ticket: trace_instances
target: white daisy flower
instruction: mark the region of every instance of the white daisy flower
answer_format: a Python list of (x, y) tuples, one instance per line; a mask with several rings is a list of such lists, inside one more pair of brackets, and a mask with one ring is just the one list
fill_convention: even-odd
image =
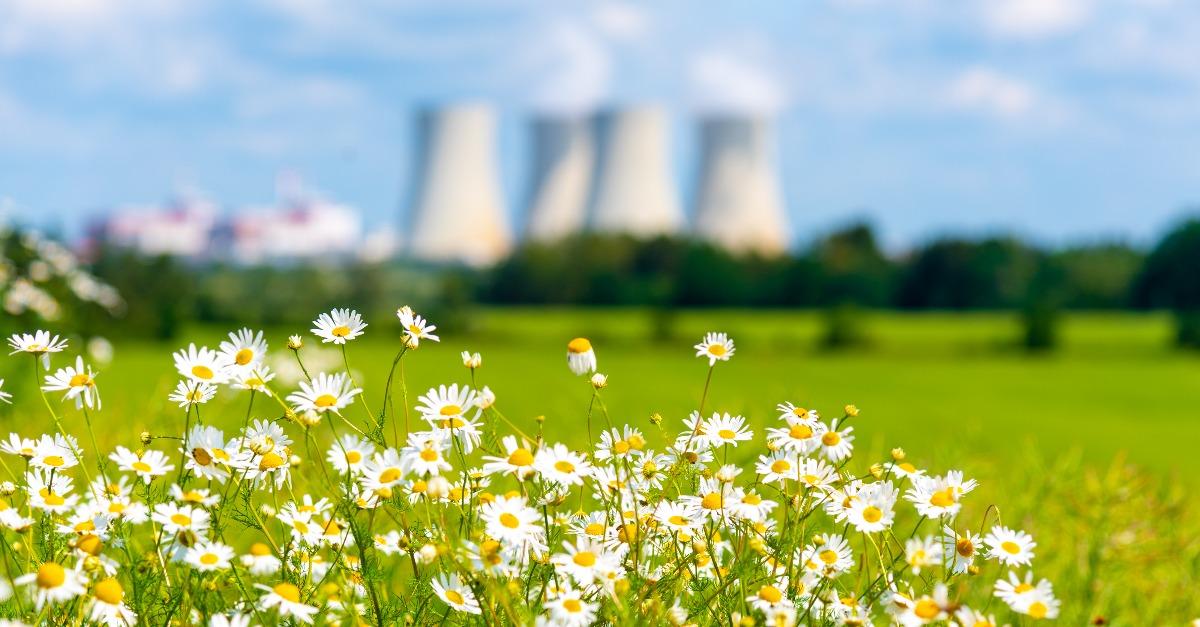
[(709, 332), (705, 335), (701, 342), (694, 346), (697, 352), (695, 356), (708, 358), (712, 367), (718, 361), (727, 361), (731, 358), (735, 351), (734, 342), (724, 333)]
[(161, 526), (165, 535), (173, 535), (180, 532), (189, 531), (199, 535), (208, 529), (209, 523), (211, 518), (208, 512), (201, 508), (188, 505), (181, 506), (169, 502), (155, 505), (151, 518)]
[(29, 461), (31, 465), (47, 470), (62, 470), (76, 466), (79, 462), (74, 452), (76, 449), (73, 441), (69, 441), (56, 434), (55, 436), (43, 435), (37, 442), (34, 448), (33, 454)]
[(476, 405), (476, 393), (468, 387), (453, 384), (449, 386), (443, 385), (429, 390), (426, 394), (419, 397), (417, 409), (432, 428), (448, 436), (452, 436), (460, 442), (466, 454), (470, 454), (479, 443), (482, 434), (476, 419), (481, 411)]
[(789, 589), (787, 577), (783, 577), (778, 580), (762, 584), (754, 595), (746, 597), (746, 601), (750, 603), (754, 608), (767, 613), (775, 611), (781, 608), (794, 608), (794, 603), (783, 594)]
[(535, 457), (526, 443), (519, 443), (515, 436), (510, 435), (504, 437), (501, 442), (504, 453), (504, 457), (490, 456), (483, 456), (484, 463), (483, 471), (488, 474), (513, 474), (519, 480), (523, 480), (534, 475), (537, 471), (534, 467)]
[(197, 381), (193, 379), (186, 379), (178, 382), (173, 392), (168, 396), (168, 400), (177, 404), (181, 408), (186, 408), (190, 406), (206, 403), (214, 397), (217, 389), (215, 385)]
[(534, 465), (543, 478), (557, 483), (563, 486), (582, 485), (584, 478), (590, 476), (592, 467), (585, 457), (571, 451), (564, 444), (558, 443), (552, 447), (543, 446), (535, 456)]
[(462, 351), (461, 355), (464, 366), (471, 370), (478, 369), (482, 363), (482, 358), (480, 353), (476, 352), (472, 353), (468, 351)]
[(961, 508), (960, 498), (978, 486), (975, 480), (964, 481), (961, 471), (950, 471), (943, 477), (910, 476), (911, 486), (905, 493), (905, 499), (911, 501), (921, 515), (932, 518), (938, 518), (944, 516), (955, 516)]
[(259, 363), (245, 368), (231, 369), (230, 374), (229, 386), (234, 389), (249, 390), (271, 395), (271, 391), (267, 384), (273, 380), (276, 376), (269, 366)]
[(198, 478), (207, 479), (214, 479), (223, 483), (229, 475), (229, 467), (232, 462), (230, 453), (225, 443), (223, 433), (220, 429), (210, 426), (198, 425), (191, 428), (184, 446), (184, 451), (186, 458), (185, 469), (193, 472)]
[(823, 432), (820, 438), (820, 447), (823, 453), (830, 461), (837, 463), (849, 457), (854, 449), (852, 443), (855, 438), (852, 434), (854, 427), (846, 427), (839, 432), (838, 427), (838, 421), (835, 419), (827, 430)]
[(942, 550), (937, 539), (928, 536), (919, 538), (911, 538), (905, 542), (905, 558), (913, 574), (919, 575), (923, 569), (929, 569), (941, 563)]
[(295, 584), (283, 582), (272, 586), (261, 584), (255, 584), (255, 587), (266, 592), (259, 600), (262, 609), (275, 609), (280, 616), (285, 618), (290, 617), (303, 624), (312, 624), (313, 616), (318, 612), (319, 608), (301, 603), (301, 591)]
[(171, 484), (170, 489), (171, 495), (173, 499), (180, 503), (201, 506), (209, 508), (215, 507), (220, 502), (220, 496), (216, 494), (212, 494), (210, 490), (203, 488), (190, 488), (185, 490), (176, 484)]
[(14, 355), (21, 352), (42, 357), (43, 367), (48, 369), (50, 365), (50, 354), (60, 352), (67, 348), (68, 343), (66, 339), (60, 339), (58, 335), (51, 335), (47, 330), (38, 330), (33, 333), (21, 333), (10, 336), (8, 340), (9, 346), (13, 349), (10, 355)]
[(1011, 529), (1000, 525), (995, 525), (983, 539), (983, 543), (989, 548), (987, 557), (996, 559), (1001, 563), (1007, 566), (1022, 566), (1030, 564), (1034, 556), (1033, 549), (1037, 546), (1031, 535), (1023, 531)]
[(356, 311), (348, 309), (335, 309), (330, 312), (320, 314), (317, 319), (313, 321), (314, 328), (310, 329), (311, 332), (321, 338), (323, 343), (332, 343), (343, 345), (348, 341), (354, 339), (363, 334), (363, 330), (367, 325)]
[(126, 472), (133, 472), (148, 485), (155, 477), (164, 475), (176, 467), (169, 463), (166, 457), (162, 452), (155, 450), (145, 450), (140, 456), (122, 446), (117, 446), (115, 451), (109, 455), (110, 459), (117, 463), (119, 470)]
[(203, 572), (228, 569), (235, 554), (232, 548), (219, 542), (200, 541), (187, 550), (184, 561), (197, 570)]
[(854, 564), (853, 553), (849, 544), (842, 535), (819, 535), (814, 538), (814, 542), (806, 547), (802, 555), (802, 562), (806, 570), (825, 577), (835, 577), (849, 570)]
[(739, 442), (752, 439), (753, 432), (745, 428), (745, 419), (741, 416), (732, 416), (727, 413), (715, 413), (703, 423), (703, 433), (710, 446), (715, 447), (731, 444), (736, 447)]
[(108, 625), (137, 625), (137, 614), (124, 603), (125, 590), (116, 578), (108, 577), (94, 584), (91, 591), (93, 599), (90, 611), (90, 618), (92, 622)]
[(326, 459), (340, 474), (352, 473), (356, 475), (360, 473), (364, 465), (376, 451), (375, 445), (368, 440), (356, 437), (352, 434), (345, 434), (328, 449)]
[(74, 367), (70, 366), (58, 369), (54, 374), (45, 376), (45, 384), (41, 387), (45, 391), (65, 391), (64, 401), (70, 399), (74, 399), (77, 409), (82, 408), (85, 404), (89, 409), (94, 408), (99, 409), (101, 405), (98, 389), (95, 382), (96, 373), (89, 367), (85, 367), (81, 356), (78, 356)]
[(85, 577), (80, 571), (69, 568), (65, 568), (57, 562), (48, 561), (41, 564), (35, 572), (26, 574), (16, 578), (13, 583), (19, 586), (30, 586), (36, 606), (39, 610), (47, 604), (61, 604), (83, 594), (85, 590)]
[(218, 349), (219, 354), (226, 365), (238, 369), (252, 370), (265, 358), (267, 350), (267, 344), (264, 339), (262, 331), (255, 332), (248, 328), (244, 328), (238, 331), (228, 333), (228, 341), (222, 341)]
[(857, 493), (846, 513), (847, 520), (858, 531), (864, 533), (880, 532), (892, 526), (895, 516), (894, 507), (899, 494), (898, 490), (889, 480), (863, 486)]
[(431, 475), (438, 475), (442, 472), (451, 470), (452, 466), (445, 458), (445, 451), (449, 445), (449, 441), (437, 432), (418, 432), (409, 434), (407, 445), (400, 452), (402, 466), (405, 470), (413, 472), (420, 476)]
[(470, 588), (461, 582), (457, 574), (452, 573), (448, 575), (440, 575), (431, 580), (430, 584), (436, 596), (453, 609), (462, 612), (473, 614), (481, 614), (481, 608)]
[(406, 306), (397, 310), (397, 316), (404, 330), (406, 338), (406, 345), (415, 349), (419, 344), (420, 340), (426, 339), (437, 342), (441, 339), (433, 333), (437, 328), (422, 317), (414, 313), (412, 309)]
[(363, 389), (353, 387), (348, 375), (342, 372), (332, 375), (325, 373), (319, 373), (313, 378), (311, 383), (302, 380), (298, 384), (301, 390), (288, 395), (286, 400), (294, 405), (296, 411), (312, 410), (321, 413), (332, 410), (336, 413), (353, 402), (355, 396), (362, 393)]
[(541, 517), (538, 511), (527, 506), (527, 500), (521, 496), (506, 497), (502, 496), (480, 507), (480, 516), (485, 525), (486, 533), (492, 538), (518, 546), (523, 546), (531, 543), (540, 544), (545, 533), (539, 522)]
[(582, 375), (593, 372), (597, 369), (597, 362), (595, 353), (589, 340), (580, 336), (571, 340), (568, 344), (568, 352), (567, 356), (569, 369), (576, 375)]
[(185, 349), (181, 349), (173, 354), (174, 363), (179, 374), (189, 379), (200, 383), (219, 384), (224, 383), (228, 377), (227, 368), (221, 356), (218, 352), (206, 347), (197, 347), (193, 342)]
[(553, 624), (565, 627), (585, 627), (593, 624), (597, 609), (596, 605), (586, 600), (580, 591), (570, 588), (566, 588), (547, 601), (545, 606), (549, 611)]
[(252, 544), (247, 554), (241, 556), (241, 564), (252, 574), (258, 576), (268, 576), (273, 575), (279, 571), (282, 565), (281, 560), (274, 555), (268, 544), (257, 542)]
[(956, 532), (951, 526), (946, 525), (943, 530), (943, 535), (941, 543), (944, 548), (944, 560), (954, 573), (966, 573), (973, 564), (978, 553), (981, 542), (980, 537), (967, 530)]

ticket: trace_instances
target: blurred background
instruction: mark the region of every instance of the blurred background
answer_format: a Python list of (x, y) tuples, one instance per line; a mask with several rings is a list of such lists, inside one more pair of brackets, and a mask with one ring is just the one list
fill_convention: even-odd
[[(133, 446), (141, 429), (162, 430), (180, 420), (164, 400), (175, 381), (168, 354), (191, 341), (213, 345), (231, 328), (263, 328), (274, 349), (329, 307), (356, 307), (371, 325), (350, 351), (361, 382), (376, 387), (399, 342), (394, 309), (409, 303), (439, 326), (442, 344), (425, 344), (407, 367), (411, 390), (467, 379), (458, 351), (483, 352), (482, 378), (514, 421), (576, 445), (591, 390), (562, 366), (568, 338), (590, 336), (611, 384), (605, 395), (615, 419), (655, 433), (654, 412), (677, 424), (697, 402), (707, 366), (688, 349), (706, 331), (728, 331), (738, 344), (735, 358), (717, 369), (711, 402), (763, 429), (785, 399), (837, 416), (846, 402), (862, 407), (857, 445), (869, 461), (903, 445), (923, 468), (965, 467), (984, 482), (979, 503), (1010, 503), (1004, 519), (1028, 523), (1069, 606), (1066, 623), (1182, 624), (1200, 611), (1200, 517), (1192, 500), (1200, 379), (1200, 4), (1181, 0), (827, 0), (808, 2), (618, 2), (261, 0), (195, 3), (158, 0), (0, 0), (0, 332), (53, 328), (97, 366), (113, 441)], [(0, 377), (17, 399), (35, 393), (25, 360), (0, 361)], [(339, 356), (307, 338), (311, 368), (339, 369)], [(302, 376), (285, 354), (271, 363), (284, 390)], [(19, 405), (0, 405), (0, 418), (29, 429)], [(207, 418), (241, 412), (221, 395)]]

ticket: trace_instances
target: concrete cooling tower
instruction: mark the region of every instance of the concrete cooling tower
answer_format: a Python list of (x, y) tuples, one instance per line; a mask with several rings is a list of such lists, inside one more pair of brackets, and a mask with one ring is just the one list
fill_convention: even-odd
[(477, 266), (492, 263), (509, 252), (512, 242), (505, 213), (496, 157), (495, 116), (489, 107), (482, 105), (458, 105), (422, 112), (418, 123), (416, 185), (408, 250), (414, 258), (438, 262), (459, 262)]
[(619, 110), (598, 116), (599, 156), (589, 210), (589, 227), (599, 232), (620, 232), (643, 236), (680, 232), (685, 223), (669, 162), (669, 155), (667, 120), (662, 110), (650, 106)]
[(789, 231), (778, 178), (770, 124), (765, 118), (750, 116), (720, 116), (703, 120), (700, 127), (702, 156), (697, 185), (694, 231), (697, 237), (733, 251), (778, 254), (786, 251), (789, 245)]
[(533, 162), (532, 182), (525, 234), (531, 240), (553, 240), (581, 231), (586, 221), (588, 199), (595, 159), (592, 129), (588, 120), (583, 117), (538, 117), (531, 124)]

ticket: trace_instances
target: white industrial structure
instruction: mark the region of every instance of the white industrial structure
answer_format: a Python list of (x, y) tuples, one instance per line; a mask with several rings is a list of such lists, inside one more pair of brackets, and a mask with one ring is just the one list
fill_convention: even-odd
[(710, 117), (700, 122), (701, 165), (697, 180), (693, 232), (699, 238), (735, 252), (755, 252), (768, 255), (782, 254), (789, 246), (789, 231), (779, 182), (770, 122), (763, 116), (737, 114)]
[(228, 248), (221, 255), (239, 263), (248, 264), (315, 259), (346, 258), (356, 256), (363, 241), (363, 229), (361, 215), (351, 207), (316, 199), (297, 199), (278, 206), (246, 208), (230, 219), (227, 226), (229, 236), (220, 248)]
[(589, 228), (597, 232), (626, 233), (641, 236), (678, 233), (683, 230), (685, 221), (670, 163), (668, 123), (664, 112), (657, 107), (641, 106), (611, 111), (598, 116), (599, 154), (589, 210)]
[(424, 112), (419, 119), (416, 185), (407, 250), (415, 258), (437, 262), (460, 262), (478, 266), (494, 262), (508, 253), (512, 246), (497, 164), (495, 115), (487, 105), (461, 104)]
[(539, 116), (529, 125), (532, 136), (532, 184), (527, 212), (525, 234), (526, 238), (537, 241), (555, 240), (581, 231), (586, 225), (588, 203), (595, 160), (595, 148), (591, 123), (586, 116)]
[(212, 233), (218, 222), (219, 213), (216, 205), (199, 197), (188, 195), (180, 198), (165, 206), (131, 205), (120, 207), (103, 220), (91, 226), (89, 236), (94, 239), (104, 241), (120, 247), (133, 249), (148, 256), (166, 255), (193, 258), (199, 258), (208, 255)]

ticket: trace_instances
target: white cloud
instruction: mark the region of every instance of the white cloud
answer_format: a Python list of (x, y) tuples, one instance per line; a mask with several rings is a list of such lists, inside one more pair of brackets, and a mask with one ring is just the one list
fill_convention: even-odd
[(606, 35), (614, 39), (628, 41), (641, 40), (649, 34), (652, 24), (651, 16), (645, 11), (639, 7), (621, 2), (605, 2), (594, 10), (592, 16), (593, 20), (599, 29)]
[(982, 6), (982, 16), (985, 24), (989, 30), (998, 35), (1022, 38), (1040, 38), (1061, 34), (1072, 30), (1079, 26), (1087, 19), (1089, 12), (1088, 0), (985, 0)]
[(752, 113), (775, 113), (784, 106), (787, 96), (781, 79), (764, 61), (739, 50), (729, 49), (712, 49), (697, 54), (692, 60), (689, 75), (692, 85), (694, 103), (700, 110)]
[(1033, 109), (1037, 97), (1034, 88), (1018, 79), (1004, 75), (985, 66), (968, 69), (952, 82), (947, 91), (947, 100), (952, 107), (1008, 118), (1020, 117), (1028, 113)]
[(541, 41), (531, 53), (531, 66), (529, 75), (538, 77), (532, 92), (532, 100), (535, 107), (552, 111), (577, 113), (591, 110), (610, 97), (614, 60), (609, 44), (598, 34), (579, 21), (561, 17), (548, 24), (540, 34)]

